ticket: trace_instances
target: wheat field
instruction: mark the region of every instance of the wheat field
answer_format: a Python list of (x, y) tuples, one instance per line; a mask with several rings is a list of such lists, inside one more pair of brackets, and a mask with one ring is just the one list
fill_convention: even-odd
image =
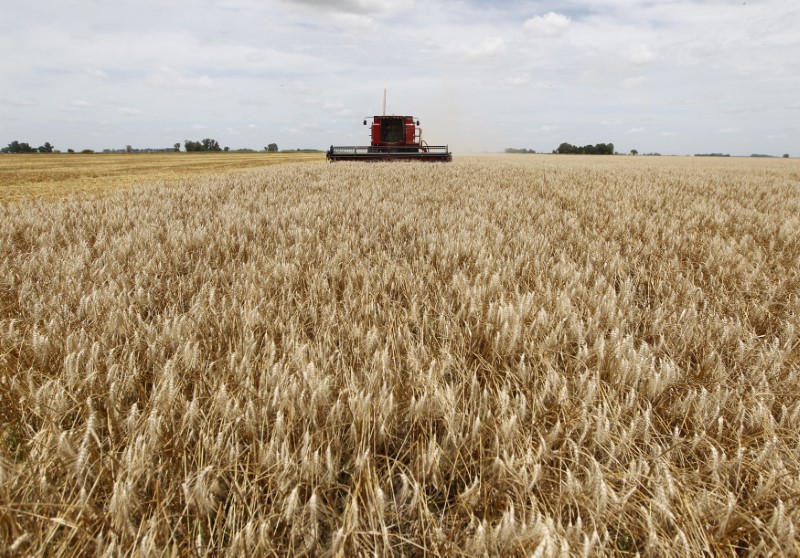
[(797, 161), (687, 158), (514, 156), (459, 158), (452, 164), (305, 164), (186, 179), (92, 197), (29, 200), (0, 206), (0, 545), (8, 555), (238, 555), (657, 556), (800, 555), (800, 165)]

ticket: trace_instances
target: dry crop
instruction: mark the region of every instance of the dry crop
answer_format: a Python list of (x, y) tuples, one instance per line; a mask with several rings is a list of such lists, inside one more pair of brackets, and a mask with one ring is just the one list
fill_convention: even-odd
[(423, 555), (800, 554), (800, 300), (800, 169), (795, 161), (535, 157), (460, 160), (450, 165), (354, 164), (286, 166), (118, 192), (96, 199), (22, 202), (0, 207), (0, 545), (22, 554)]
[(76, 195), (99, 195), (122, 188), (141, 187), (146, 184), (169, 181), (189, 176), (239, 171), (243, 169), (295, 162), (325, 161), (324, 154), (296, 152), (282, 153), (211, 153), (94, 154), (0, 155), (0, 203), (35, 198), (53, 199)]

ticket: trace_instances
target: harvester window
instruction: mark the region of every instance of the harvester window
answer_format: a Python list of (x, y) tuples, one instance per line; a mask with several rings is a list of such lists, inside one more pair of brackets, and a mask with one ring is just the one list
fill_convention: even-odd
[(389, 119), (385, 118), (381, 120), (381, 133), (380, 135), (382, 143), (404, 143), (405, 138), (404, 135), (404, 126), (402, 118), (393, 118)]

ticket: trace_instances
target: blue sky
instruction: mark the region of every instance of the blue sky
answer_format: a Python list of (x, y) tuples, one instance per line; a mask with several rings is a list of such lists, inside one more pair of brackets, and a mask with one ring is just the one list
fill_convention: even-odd
[(49, 141), (59, 149), (165, 147), (184, 140), (211, 137), (232, 148), (262, 148), (272, 141), (289, 148), (365, 143), (367, 136), (362, 117), (380, 112), (384, 88), (388, 88), (388, 112), (417, 115), (429, 144), (449, 143), (456, 153), (522, 147), (548, 152), (564, 141), (576, 144), (613, 142), (618, 150), (686, 154), (702, 152), (800, 154), (800, 6), (793, 0), (708, 1), (572, 0), (553, 2), (398, 1), (390, 0), (200, 0), (119, 2), (43, 0), (34, 4), (4, 3), (0, 11), (0, 122), (0, 145), (16, 140), (36, 145)]

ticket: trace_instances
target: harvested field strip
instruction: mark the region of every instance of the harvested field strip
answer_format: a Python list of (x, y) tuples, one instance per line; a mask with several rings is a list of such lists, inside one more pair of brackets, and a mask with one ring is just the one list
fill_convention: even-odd
[(74, 195), (101, 195), (117, 189), (182, 179), (188, 176), (239, 172), (245, 169), (290, 163), (324, 161), (324, 153), (263, 153), (158, 153), (136, 154), (66, 154), (6, 155), (0, 156), (0, 203), (5, 202), (39, 198), (56, 199)]

